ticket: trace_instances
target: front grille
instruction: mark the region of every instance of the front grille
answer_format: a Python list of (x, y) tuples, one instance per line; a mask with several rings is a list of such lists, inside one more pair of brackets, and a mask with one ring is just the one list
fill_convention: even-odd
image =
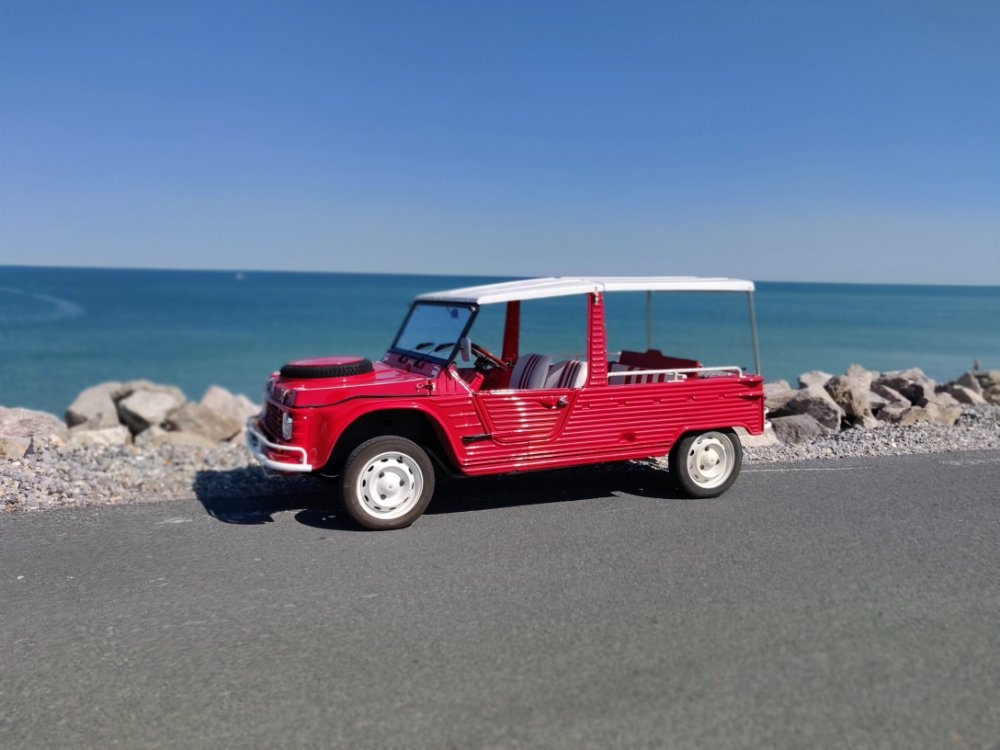
[(281, 439), (282, 410), (273, 403), (268, 402), (264, 418), (264, 427), (272, 439)]

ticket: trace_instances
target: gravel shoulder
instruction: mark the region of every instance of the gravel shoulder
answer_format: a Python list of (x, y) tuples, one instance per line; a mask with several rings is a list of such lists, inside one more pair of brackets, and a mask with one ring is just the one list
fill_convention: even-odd
[[(71, 449), (47, 447), (16, 460), (0, 463), (0, 512), (28, 511), (196, 498), (204, 502), (236, 497), (270, 497), (279, 502), (282, 497), (325, 496), (331, 492), (330, 484), (313, 477), (268, 478), (241, 444), (225, 444), (215, 448), (168, 445), (86, 446)], [(952, 426), (929, 423), (898, 425), (882, 423), (871, 429), (851, 429), (804, 444), (785, 444), (745, 448), (745, 464), (791, 461), (1000, 449), (1000, 406), (963, 406), (961, 418)]]

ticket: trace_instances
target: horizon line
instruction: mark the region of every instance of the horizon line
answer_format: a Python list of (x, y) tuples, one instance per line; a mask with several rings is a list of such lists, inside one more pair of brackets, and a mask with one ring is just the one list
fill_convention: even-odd
[[(475, 273), (450, 273), (418, 272), (394, 273), (383, 271), (262, 268), (254, 267), (228, 267), (202, 268), (155, 266), (63, 265), (59, 264), (13, 263), (0, 261), (0, 268), (48, 269), (98, 271), (143, 271), (197, 273), (244, 273), (316, 274), (337, 275), (440, 277), (494, 279), (522, 279), (551, 277), (557, 274), (540, 274), (518, 275)], [(822, 281), (803, 279), (752, 278), (752, 281), (762, 283), (870, 286), (949, 287), (991, 289), (1000, 288), (1000, 283), (988, 284), (965, 282), (940, 283), (896, 281)], [(593, 275), (605, 276), (610, 274), (597, 274), (580, 273), (560, 275), (585, 277)], [(632, 274), (620, 274), (627, 276), (643, 276)]]

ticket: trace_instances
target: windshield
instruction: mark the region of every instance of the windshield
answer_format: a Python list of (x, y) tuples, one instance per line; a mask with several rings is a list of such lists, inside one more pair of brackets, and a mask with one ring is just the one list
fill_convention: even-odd
[(413, 355), (418, 357), (446, 362), (451, 358), (472, 317), (473, 308), (469, 306), (425, 303), (418, 303), (413, 306), (410, 314), (392, 347), (392, 351)]

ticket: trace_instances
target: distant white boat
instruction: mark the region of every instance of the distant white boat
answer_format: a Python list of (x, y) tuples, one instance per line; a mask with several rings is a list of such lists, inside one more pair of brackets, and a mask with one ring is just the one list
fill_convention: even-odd
[(237, 281), (243, 281), (245, 278), (245, 274), (241, 272), (235, 273), (235, 277)]

